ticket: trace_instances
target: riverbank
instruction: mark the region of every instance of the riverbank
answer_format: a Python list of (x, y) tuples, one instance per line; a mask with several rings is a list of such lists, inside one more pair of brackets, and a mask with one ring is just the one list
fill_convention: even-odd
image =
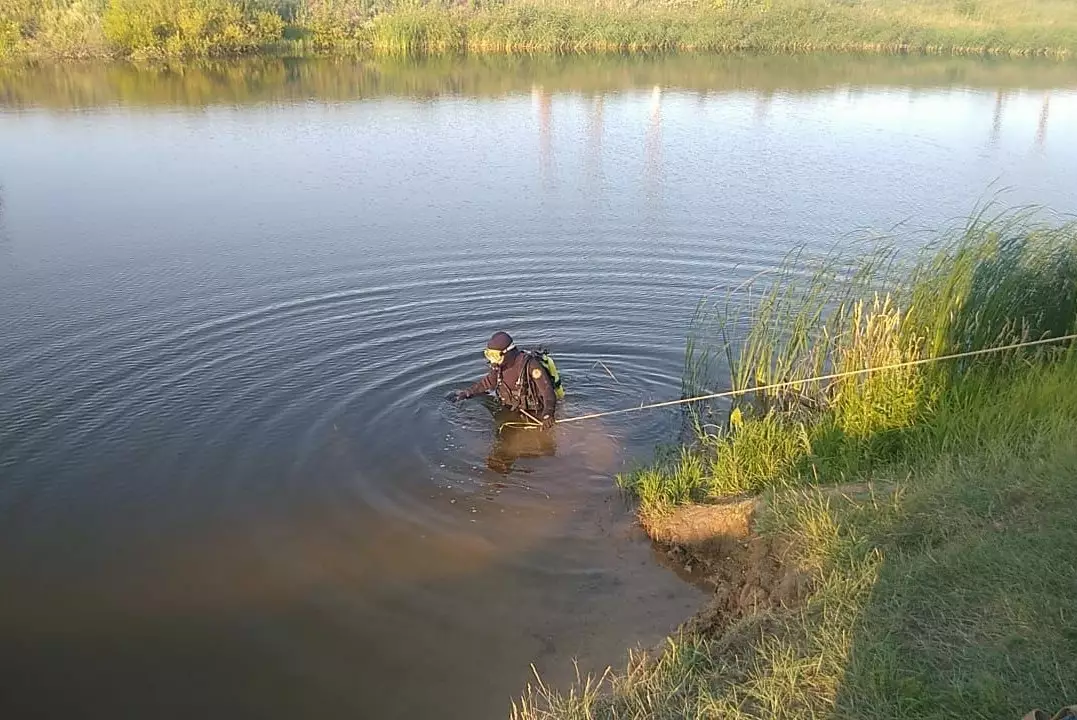
[(873, 0), (722, 0), (718, 2), (641, 0), (627, 5), (599, 0), (503, 0), (499, 2), (372, 2), (368, 0), (287, 0), (252, 2), (225, 0), (10, 0), (0, 11), (0, 59), (152, 58), (226, 56), (249, 54), (367, 53), (371, 55), (673, 52), (860, 52), (1072, 57), (1077, 51), (1077, 7), (1063, 0)]
[[(635, 654), (625, 669), (563, 691), (533, 686), (515, 709), (518, 719), (686, 717), (791, 718), (827, 716), (869, 718), (1021, 717), (1035, 706), (1052, 711), (1076, 700), (1077, 657), (1069, 650), (1077, 633), (1077, 539), (1071, 531), (1077, 468), (1077, 349), (1066, 343), (801, 385), (727, 408), (695, 408), (696, 442), (678, 455), (621, 480), (640, 500), (641, 521), (671, 555), (716, 590), (711, 603), (656, 652)], [(834, 258), (794, 263), (747, 306), (723, 302), (703, 304), (689, 350), (686, 392), (726, 374), (726, 386), (743, 387), (815, 376), (821, 368), (872, 367), (1073, 332), (1077, 318), (1077, 225), (1045, 227), (1013, 214), (992, 222), (977, 220), (935, 251), (912, 261), (878, 247), (855, 263)], [(727, 343), (737, 320), (750, 320), (745, 339)]]

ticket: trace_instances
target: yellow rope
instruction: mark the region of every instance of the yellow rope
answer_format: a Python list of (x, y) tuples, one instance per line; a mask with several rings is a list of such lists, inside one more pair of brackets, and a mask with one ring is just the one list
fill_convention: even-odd
[[(930, 358), (921, 359), (872, 368), (828, 374), (799, 380), (788, 381), (739, 390), (733, 390), (688, 398), (642, 405), (635, 407), (589, 414), (556, 420), (556, 424), (564, 424), (657, 408), (673, 406), (706, 400), (737, 396), (752, 393), (793, 387), (804, 384), (915, 366), (935, 362), (945, 361), (1021, 348), (1062, 342), (1077, 339), (1077, 333), (1069, 335), (1024, 342)], [(534, 427), (521, 423), (513, 423), (526, 427)]]
[(506, 428), (535, 429), (541, 427), (540, 424), (518, 421), (508, 421), (499, 425), (498, 431), (499, 433)]
[(532, 415), (522, 408), (518, 411), (531, 421), (530, 422), (510, 421), (501, 424), (498, 429), (498, 434), (507, 427), (517, 427), (527, 429), (533, 429), (541, 426), (541, 422)]
[(521, 409), (518, 411), (527, 418), (534, 424), (540, 425), (541, 423), (539, 420), (525, 410), (525, 409)]

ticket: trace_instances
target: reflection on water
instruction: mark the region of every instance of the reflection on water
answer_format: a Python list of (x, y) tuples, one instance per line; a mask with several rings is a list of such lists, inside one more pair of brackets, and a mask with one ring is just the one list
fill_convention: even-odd
[(602, 144), (604, 128), (603, 114), (604, 108), (604, 97), (599, 95), (592, 98), (588, 116), (586, 153), (587, 161), (587, 176), (591, 181), (590, 189), (593, 193), (603, 181), (603, 144)]
[(1075, 212), (1075, 74), (1073, 65), (900, 58), (682, 58), (505, 59), (410, 63), (260, 59), (179, 66), (86, 65), (0, 68), (0, 637), (0, 717), (86, 717), (501, 717), (535, 664), (553, 681), (569, 676), (574, 655), (589, 669), (620, 660), (626, 644), (656, 642), (697, 604), (698, 595), (654, 562), (612, 480), (682, 430), (675, 408), (560, 426), (551, 434), (501, 426), (496, 404), (444, 402), (448, 390), (472, 375), (493, 329), (551, 349), (567, 381), (566, 417), (668, 399), (680, 393), (684, 339), (698, 299), (774, 267), (795, 243), (819, 249), (856, 227), (933, 226), (968, 211), (993, 182), (1014, 188), (1006, 199)]
[(742, 90), (756, 92), (764, 109), (776, 93), (848, 89), (859, 92), (872, 88), (900, 87), (913, 88), (961, 87), (1003, 91), (1077, 88), (1077, 64), (1041, 61), (1014, 62), (957, 58), (821, 56), (774, 57), (742, 56), (681, 56), (653, 58), (627, 57), (552, 58), (548, 57), (433, 59), (425, 61), (364, 61), (345, 59), (304, 60), (272, 58), (140, 66), (129, 64), (74, 64), (59, 66), (0, 66), (0, 106), (69, 109), (115, 105), (142, 106), (183, 106), (238, 105), (255, 103), (340, 102), (381, 97), (493, 97), (530, 92), (599, 94), (657, 87), (692, 91), (701, 99), (710, 94)]
[(1043, 149), (1047, 135), (1047, 128), (1049, 115), (1050, 101), (1050, 94), (1048, 91), (1044, 96), (1038, 124), (1037, 125), (1036, 139), (1035, 143), (1037, 148)]
[(10, 241), (5, 223), (5, 205), (4, 188), (0, 184), (0, 255), (6, 255), (10, 246)]
[(994, 144), (998, 141), (1001, 130), (1005, 96), (1004, 91), (1000, 90), (996, 92), (991, 135), (991, 143)]
[(645, 161), (644, 165), (648, 199), (656, 207), (660, 199), (659, 194), (662, 188), (662, 151), (661, 116), (662, 88), (656, 85), (652, 88), (650, 107), (650, 116), (646, 132), (644, 146)]
[(553, 166), (553, 159), (551, 150), (552, 110), (552, 95), (541, 87), (535, 87), (531, 91), (537, 102), (539, 122), (539, 155), (543, 180), (547, 184), (551, 181)]
[[(1038, 120), (1035, 131), (1033, 146), (1040, 151), (1044, 149), (1048, 132), (1050, 112), (1051, 91), (1043, 91)], [(991, 144), (997, 143), (999, 139), (1003, 125), (1005, 112), (1005, 105), (1010, 93), (1000, 90), (995, 93), (995, 99), (990, 137)]]
[(508, 475), (513, 471), (516, 461), (522, 458), (538, 458), (555, 456), (557, 450), (555, 433), (536, 429), (528, 424), (527, 418), (515, 413), (498, 409), (494, 412), (495, 434), (486, 466), (500, 475)]

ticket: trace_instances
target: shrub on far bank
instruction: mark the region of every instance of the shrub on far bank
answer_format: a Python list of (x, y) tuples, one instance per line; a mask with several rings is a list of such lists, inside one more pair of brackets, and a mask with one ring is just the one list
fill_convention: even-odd
[(110, 44), (121, 53), (139, 56), (214, 56), (242, 54), (270, 46), (282, 40), (285, 20), (274, 9), (256, 2), (239, 4), (228, 0), (110, 0), (103, 21), (104, 34)]
[(109, 49), (102, 26), (102, 16), (109, 0), (4, 0), (0, 5), (0, 58), (29, 54), (37, 54), (60, 58), (80, 58), (99, 57), (108, 53)]

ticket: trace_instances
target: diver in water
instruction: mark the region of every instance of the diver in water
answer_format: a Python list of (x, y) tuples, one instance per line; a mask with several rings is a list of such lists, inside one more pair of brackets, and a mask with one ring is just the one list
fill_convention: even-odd
[(491, 367), (487, 375), (465, 390), (455, 392), (449, 398), (454, 401), (463, 400), (495, 390), (500, 403), (511, 410), (524, 413), (539, 421), (545, 429), (553, 428), (557, 401), (563, 394), (560, 384), (560, 378), (554, 363), (544, 351), (525, 352), (517, 348), (511, 336), (505, 332), (497, 332), (492, 336), (485, 349), (484, 354)]

